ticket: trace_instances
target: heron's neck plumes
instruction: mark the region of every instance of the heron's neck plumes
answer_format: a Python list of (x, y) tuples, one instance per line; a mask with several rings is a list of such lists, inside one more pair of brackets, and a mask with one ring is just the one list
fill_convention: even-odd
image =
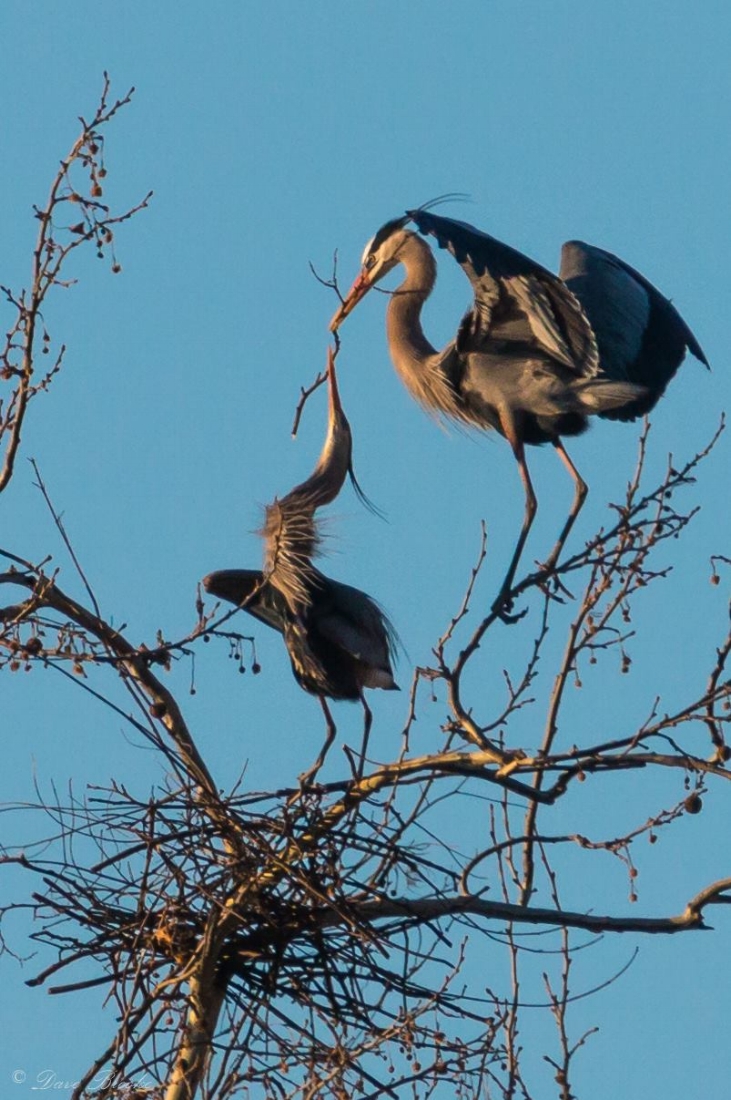
[(340, 491), (350, 468), (352, 449), (352, 439), (348, 422), (341, 410), (337, 410), (331, 413), (327, 436), (318, 463), (310, 477), (280, 500), (276, 500), (265, 508), (265, 521), (261, 533), (265, 540), (264, 569), (270, 583), (282, 593), (293, 611), (301, 611), (309, 603), (312, 582), (316, 572), (311, 561), (318, 552), (322, 540), (315, 515), (317, 509), (333, 501)]
[(295, 613), (302, 611), (309, 602), (312, 577), (314, 573), (312, 558), (317, 551), (320, 539), (313, 508), (308, 507), (306, 503), (293, 498), (294, 492), (281, 500), (276, 500), (265, 508), (265, 521), (260, 533), (265, 540), (264, 561), (264, 575), (272, 586), (283, 594), (290, 609)]
[(391, 356), (396, 369), (412, 396), (430, 411), (453, 416), (458, 416), (454, 392), (440, 365), (441, 355), (426, 338), (421, 323), (421, 314), (424, 303), (431, 293), (436, 280), (436, 264), (430, 247), (416, 235), (409, 233), (397, 256), (406, 269), (406, 278), (391, 296), (387, 312), (387, 337)]

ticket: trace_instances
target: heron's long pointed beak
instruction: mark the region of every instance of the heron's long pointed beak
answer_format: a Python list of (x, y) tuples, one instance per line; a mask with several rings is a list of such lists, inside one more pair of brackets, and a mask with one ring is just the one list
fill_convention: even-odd
[(365, 271), (361, 271), (352, 286), (338, 310), (331, 320), (329, 328), (331, 332), (335, 332), (341, 323), (355, 307), (360, 300), (364, 297), (373, 284), (368, 278), (368, 274)]
[(339, 392), (335, 367), (335, 356), (332, 348), (328, 348), (328, 364), (327, 369), (329, 404), (329, 418), (332, 423), (336, 416), (343, 413)]

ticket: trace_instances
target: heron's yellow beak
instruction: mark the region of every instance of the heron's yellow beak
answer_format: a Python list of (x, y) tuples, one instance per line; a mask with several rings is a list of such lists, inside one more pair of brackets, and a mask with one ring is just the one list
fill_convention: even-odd
[(369, 279), (366, 271), (361, 271), (330, 323), (329, 330), (335, 333), (341, 323), (355, 307), (360, 300), (364, 297), (373, 284)]

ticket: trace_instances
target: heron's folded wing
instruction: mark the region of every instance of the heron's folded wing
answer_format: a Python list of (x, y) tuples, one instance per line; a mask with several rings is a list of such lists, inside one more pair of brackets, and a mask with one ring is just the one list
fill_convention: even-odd
[(396, 633), (388, 618), (373, 599), (359, 589), (334, 581), (329, 581), (329, 600), (318, 616), (317, 627), (321, 634), (331, 642), (339, 646), (351, 655), (372, 665), (390, 670), (390, 665), (397, 643)]

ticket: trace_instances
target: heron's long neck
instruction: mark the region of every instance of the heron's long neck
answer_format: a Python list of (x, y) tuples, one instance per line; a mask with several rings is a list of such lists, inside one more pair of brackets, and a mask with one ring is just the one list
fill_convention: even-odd
[(406, 278), (391, 296), (387, 312), (387, 337), (391, 356), (396, 369), (412, 396), (430, 410), (456, 415), (453, 392), (440, 367), (440, 354), (426, 338), (421, 323), (421, 314), (424, 303), (431, 293), (436, 280), (436, 264), (430, 247), (416, 235), (410, 235), (398, 254), (406, 270)]
[(343, 414), (339, 412), (331, 416), (327, 434), (319, 460), (311, 476), (301, 485), (292, 490), (291, 497), (297, 495), (314, 510), (332, 502), (339, 494), (350, 468), (352, 452), (352, 438), (349, 425)]
[(308, 479), (266, 508), (264, 526), (261, 532), (265, 539), (264, 567), (270, 583), (284, 595), (293, 611), (301, 611), (308, 605), (310, 588), (315, 572), (311, 559), (318, 551), (321, 540), (315, 511), (336, 498), (349, 471), (352, 451), (352, 439), (348, 423), (341, 411), (331, 416), (328, 432), (317, 466)]
[(436, 266), (430, 246), (411, 233), (400, 249), (399, 257), (405, 268), (406, 278), (391, 296), (387, 312), (387, 337), (394, 364), (399, 372), (411, 370), (422, 366), (429, 357), (436, 354), (436, 349), (428, 342), (421, 325), (421, 313), (424, 303), (431, 293), (436, 280)]

